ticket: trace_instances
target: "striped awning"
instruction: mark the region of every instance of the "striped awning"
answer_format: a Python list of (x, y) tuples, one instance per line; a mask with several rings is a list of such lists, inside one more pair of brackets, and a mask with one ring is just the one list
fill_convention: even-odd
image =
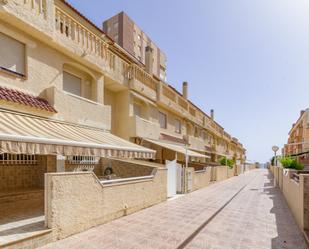
[(146, 159), (155, 157), (155, 151), (135, 144), (120, 138), (104, 130), (91, 127), (78, 125), (54, 120), (20, 113), (12, 112), (0, 109), (0, 153), (29, 154), (38, 154), (45, 155), (49, 154), (62, 155), (81, 155), (107, 157), (136, 158), (142, 158)]
[(185, 148), (185, 146), (180, 144), (172, 143), (160, 140), (146, 139), (144, 139), (144, 140), (156, 145), (160, 145), (159, 146), (176, 152), (181, 154), (186, 155), (186, 153), (189, 157), (206, 158), (210, 158), (209, 156), (201, 154), (191, 150)]

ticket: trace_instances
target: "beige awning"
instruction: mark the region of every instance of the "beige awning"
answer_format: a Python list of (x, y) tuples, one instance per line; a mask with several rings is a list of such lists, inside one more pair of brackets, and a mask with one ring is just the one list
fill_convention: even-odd
[(78, 125), (19, 113), (2, 110), (0, 108), (0, 153), (36, 154), (82, 155), (106, 157), (142, 158), (154, 158), (155, 151), (135, 144), (120, 138), (104, 130), (91, 127)]
[(176, 152), (181, 154), (186, 155), (186, 154), (191, 157), (206, 158), (210, 158), (209, 156), (198, 153), (188, 149), (186, 150), (184, 145), (177, 144), (173, 143), (171, 143), (164, 141), (160, 140), (144, 139), (144, 140), (154, 144), (158, 145), (162, 147)]
[(147, 161), (143, 160), (131, 159), (126, 159), (114, 158), (116, 159), (111, 159), (113, 160), (127, 163), (132, 164), (144, 166), (156, 168), (165, 168), (165, 165), (163, 164), (152, 162)]

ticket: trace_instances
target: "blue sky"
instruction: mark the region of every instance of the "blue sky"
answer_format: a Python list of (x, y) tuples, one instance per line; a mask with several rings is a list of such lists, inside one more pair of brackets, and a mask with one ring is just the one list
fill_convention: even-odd
[(167, 54), (168, 72), (168, 82), (181, 91), (182, 81), (189, 81), (189, 98), (206, 112), (215, 109), (215, 119), (231, 134), (239, 139), (247, 149), (247, 159), (263, 162), (269, 159), (272, 155), (271, 146), (275, 144), (281, 146), (286, 142), (289, 130), (293, 122), (298, 118), (300, 110), (309, 107), (309, 0), (190, 0), (157, 0), (153, 1), (137, 0), (90, 0), (86, 1), (76, 0), (68, 0), (72, 4), (96, 24), (101, 26), (102, 21), (121, 11), (125, 11), (152, 39)]

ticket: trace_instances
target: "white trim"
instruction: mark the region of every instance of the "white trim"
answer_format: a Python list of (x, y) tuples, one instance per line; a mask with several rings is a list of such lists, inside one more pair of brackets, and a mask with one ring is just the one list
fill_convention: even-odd
[(120, 183), (125, 182), (129, 182), (139, 180), (144, 180), (153, 179), (154, 177), (154, 175), (151, 175), (149, 176), (134, 177), (128, 178), (124, 178), (109, 180), (103, 180), (99, 181), (104, 185), (105, 184)]
[(0, 132), (0, 140), (14, 141), (21, 142), (40, 143), (44, 144), (63, 145), (81, 147), (86, 147), (102, 149), (124, 150), (129, 151), (138, 152), (155, 153), (155, 151), (153, 150), (147, 149), (143, 149), (131, 147), (113, 146), (115, 145), (102, 144), (92, 143), (73, 141), (69, 141), (58, 139), (42, 138), (30, 136), (13, 135), (7, 134), (1, 134)]

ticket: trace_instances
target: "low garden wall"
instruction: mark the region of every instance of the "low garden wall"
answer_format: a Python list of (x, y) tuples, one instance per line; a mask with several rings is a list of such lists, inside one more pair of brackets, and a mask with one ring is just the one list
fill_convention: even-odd
[(240, 174), (244, 173), (243, 170), (243, 169), (242, 165), (237, 165), (235, 166), (236, 168), (236, 175), (240, 175)]
[(158, 168), (152, 176), (142, 177), (132, 180), (121, 179), (121, 181), (112, 181), (108, 184), (100, 182), (93, 172), (88, 172), (49, 173), (45, 175), (45, 217), (47, 227), (53, 229), (54, 239), (61, 239), (71, 235), (85, 230), (108, 221), (164, 201), (167, 197), (167, 170), (164, 168)]
[(193, 176), (193, 190), (197, 190), (207, 186), (210, 184), (211, 178), (211, 167), (207, 167), (206, 169), (197, 171), (194, 171)]
[[(304, 213), (303, 206), (304, 208), (303, 201), (303, 184), (301, 180), (298, 182), (293, 179), (291, 179), (292, 174), (296, 171), (292, 170), (285, 170), (283, 171), (278, 171), (278, 182), (280, 177), (282, 177), (282, 191), (285, 198), (291, 211), (293, 214), (299, 227), (303, 228)], [(282, 172), (282, 176), (280, 176), (281, 174)]]
[(216, 181), (220, 181), (224, 180), (228, 178), (228, 166), (217, 166), (216, 169)]
[(283, 169), (282, 167), (274, 166), (270, 166), (270, 172), (273, 174), (276, 185), (280, 188), (295, 219), (297, 223), (301, 230), (309, 230), (309, 174), (303, 174), (300, 172), (298, 172), (299, 180), (294, 178), (293, 174), (297, 172), (296, 170), (288, 169)]
[(234, 176), (234, 170), (235, 172), (234, 168), (229, 168), (228, 166), (227, 177), (229, 178)]

